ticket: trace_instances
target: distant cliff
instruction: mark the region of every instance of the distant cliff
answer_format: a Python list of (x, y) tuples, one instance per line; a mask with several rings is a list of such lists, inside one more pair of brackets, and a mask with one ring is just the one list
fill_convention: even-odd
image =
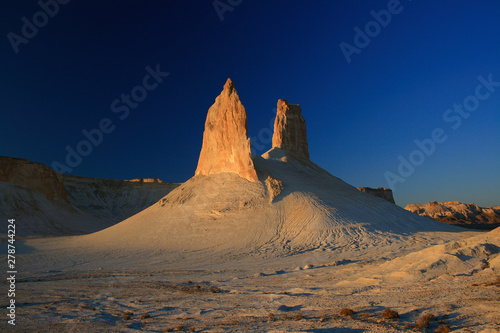
[(374, 188), (366, 187), (358, 187), (357, 189), (359, 190), (367, 193), (381, 198), (392, 203), (395, 203), (393, 196), (392, 190), (390, 189), (380, 187), (375, 189)]
[(95, 216), (103, 217), (115, 223), (123, 220), (145, 209), (158, 201), (172, 190), (176, 188), (180, 184), (166, 183), (159, 179), (146, 179), (120, 180), (82, 177), (70, 175), (63, 175), (64, 183), (65, 188), (68, 194), (69, 201), (76, 207), (84, 211), (89, 212)]
[(480, 207), (473, 203), (461, 203), (457, 201), (439, 202), (433, 201), (426, 204), (409, 204), (404, 208), (419, 215), (425, 216), (444, 223), (470, 228), (481, 229), (493, 229), (500, 226), (500, 206), (488, 207)]
[(166, 183), (158, 179), (137, 179), (126, 181), (109, 179), (89, 178), (61, 174), (40, 163), (32, 162), (28, 160), (8, 157), (0, 157), (0, 217), (6, 224), (8, 219), (16, 219), (16, 235), (21, 236), (46, 236), (79, 234), (93, 232), (106, 228), (131, 216), (152, 205), (178, 186), (179, 184)]
[(0, 182), (2, 182), (20, 186), (37, 192), (41, 194), (51, 202), (60, 201), (68, 201), (63, 182), (62, 175), (41, 163), (32, 162), (26, 159), (13, 158), (0, 156)]

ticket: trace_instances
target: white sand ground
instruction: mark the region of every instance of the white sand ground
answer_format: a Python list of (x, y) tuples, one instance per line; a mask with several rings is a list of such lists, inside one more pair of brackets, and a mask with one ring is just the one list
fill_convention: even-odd
[[(250, 182), (230, 173), (192, 178), (151, 207), (112, 227), (90, 235), (19, 241), (18, 331), (108, 332), (163, 331), (173, 329), (212, 332), (379, 332), (408, 331), (422, 313), (432, 313), (457, 332), (495, 332), (500, 330), (499, 269), (500, 229), (487, 233), (473, 232), (439, 223), (406, 211), (397, 206), (359, 191), (308, 161), (297, 159), (276, 148), (254, 160), (261, 182)], [(268, 175), (283, 182), (284, 192), (271, 203), (264, 181)], [(387, 307), (400, 313), (398, 320), (381, 319), (380, 314)], [(353, 317), (338, 317), (339, 310), (345, 306), (357, 312)], [(431, 322), (430, 332), (442, 324)], [(130, 312), (125, 320), (123, 312)]]

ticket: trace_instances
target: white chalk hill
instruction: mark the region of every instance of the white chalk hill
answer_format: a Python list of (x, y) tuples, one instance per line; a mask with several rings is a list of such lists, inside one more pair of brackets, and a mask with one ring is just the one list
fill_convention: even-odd
[[(233, 173), (221, 173), (208, 176), (196, 176), (174, 190), (153, 206), (114, 226), (94, 234), (78, 237), (80, 244), (91, 243), (98, 246), (125, 250), (135, 248), (181, 252), (230, 253), (234, 255), (252, 255), (262, 256), (292, 254), (322, 247), (338, 248), (352, 246), (361, 248), (394, 242), (417, 232), (457, 230), (452, 227), (418, 216), (384, 200), (362, 192), (333, 176), (310, 161), (299, 158), (278, 148), (274, 148), (260, 157), (255, 157), (254, 161), (260, 181), (251, 182)], [(269, 177), (282, 182), (283, 192), (271, 201), (272, 195), (265, 181)]]
[[(247, 143), (246, 112), (232, 83), (229, 79), (221, 94), (209, 110), (205, 127), (203, 146), (197, 171), (197, 175), (172, 191), (157, 203), (120, 223), (93, 234), (57, 240), (57, 244), (47, 241), (47, 248), (79, 248), (86, 253), (94, 253), (101, 258), (106, 257), (112, 265), (120, 259), (140, 261), (143, 254), (149, 262), (188, 262), (190, 257), (196, 263), (222, 262), (234, 259), (256, 257), (280, 257), (315, 250), (340, 252), (361, 250), (383, 252), (382, 248), (398, 248), (398, 252), (419, 242), (424, 246), (429, 239), (443, 240), (443, 236), (435, 236), (435, 231), (456, 231), (460, 229), (416, 215), (382, 199), (362, 192), (330, 174), (308, 159), (305, 123), (298, 105), (290, 105), (284, 100), (279, 100), (275, 132), (279, 137), (271, 150), (261, 156), (251, 156), (250, 147)], [(212, 144), (216, 144), (218, 148), (214, 150)], [(302, 142), (294, 142), (299, 137)], [(31, 244), (39, 247), (43, 244)]]

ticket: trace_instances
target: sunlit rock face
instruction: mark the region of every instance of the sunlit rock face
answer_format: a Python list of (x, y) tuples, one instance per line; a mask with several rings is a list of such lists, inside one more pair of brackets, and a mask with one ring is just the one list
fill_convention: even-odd
[(232, 172), (251, 181), (255, 181), (258, 179), (251, 156), (251, 151), (250, 140), (247, 134), (247, 115), (232, 81), (228, 79), (221, 94), (216, 98), (215, 102), (208, 111), (206, 121), (202, 147), (195, 175), (208, 175), (226, 172)]
[(301, 113), (301, 109), (300, 105), (289, 104), (287, 100), (279, 99), (277, 105), (277, 113), (274, 125), (274, 132), (272, 142), (273, 147), (279, 148), (295, 154), (300, 157), (309, 159), (306, 125), (305, 121)]
[(381, 198), (389, 202), (394, 203), (395, 203), (393, 196), (392, 190), (390, 189), (385, 188), (381, 187), (374, 189), (375, 188), (365, 187), (357, 187), (358, 190), (362, 191), (367, 193)]
[(22, 159), (6, 157), (0, 157), (0, 182), (21, 186), (28, 189), (33, 190), (41, 194), (50, 201), (53, 202), (57, 200), (64, 201), (68, 201), (66, 192), (61, 174), (52, 170), (43, 164), (30, 161), (26, 159)]
[(439, 202), (433, 201), (426, 204), (410, 204), (405, 207), (405, 209), (420, 215), (425, 216), (444, 223), (461, 226), (462, 227), (481, 229), (493, 229), (500, 226), (500, 206), (486, 207), (481, 207), (473, 203), (462, 203), (458, 201)]

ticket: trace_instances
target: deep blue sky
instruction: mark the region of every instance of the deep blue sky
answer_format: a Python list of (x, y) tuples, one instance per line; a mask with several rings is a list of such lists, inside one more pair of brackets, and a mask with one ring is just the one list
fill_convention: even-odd
[[(311, 160), (353, 186), (389, 187), (384, 172), (398, 174), (399, 154), (407, 159), (417, 147), (413, 141), (430, 138), (435, 128), (441, 128), (447, 137), (412, 173), (393, 186), (396, 202), (401, 205), (431, 201), (457, 200), (486, 206), (500, 205), (500, 86), (479, 104), (477, 109), (454, 130), (458, 120), (444, 122), (445, 111), (475, 94), (479, 75), (500, 82), (500, 1), (402, 1), (386, 26), (372, 32), (370, 43), (352, 55), (348, 63), (339, 45), (344, 42), (354, 46), (355, 26), (364, 31), (367, 23), (374, 20), (371, 11), (378, 12), (392, 6), (395, 1), (249, 1), (223, 0), (237, 5), (224, 13), (222, 22), (211, 1), (83, 1), (73, 0), (60, 6), (59, 11), (24, 44), (19, 44), (17, 55), (8, 37), (10, 31), (22, 37), (23, 18), (43, 20), (37, 1), (3, 1), (0, 24), (3, 41), (0, 45), (0, 155), (24, 158), (50, 165), (55, 161), (65, 164), (66, 146), (75, 148), (84, 137), (81, 131), (95, 129), (103, 118), (111, 119), (114, 128), (71, 173), (83, 176), (124, 179), (154, 177), (173, 182), (183, 182), (194, 174), (201, 145), (206, 113), (229, 76), (233, 80), (248, 114), (249, 135), (255, 143), (255, 153), (261, 154), (270, 148), (270, 126), (279, 97), (301, 105), (307, 124)], [(113, 101), (142, 83), (146, 66), (155, 67), (170, 74), (123, 120), (110, 108)], [(489, 92), (480, 87), (481, 96)]]

